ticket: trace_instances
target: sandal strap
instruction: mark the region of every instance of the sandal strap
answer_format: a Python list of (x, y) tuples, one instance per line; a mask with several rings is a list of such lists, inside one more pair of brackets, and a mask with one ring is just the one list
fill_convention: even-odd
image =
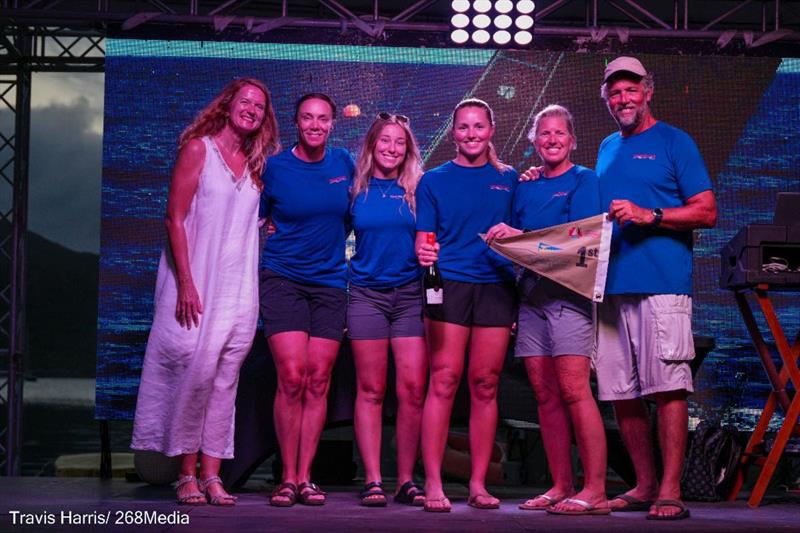
[(174, 482), (172, 486), (176, 489), (180, 489), (183, 486), (189, 483), (193, 482), (197, 482), (196, 476), (192, 475), (184, 475)]
[(424, 496), (425, 492), (423, 488), (418, 485), (413, 481), (408, 481), (402, 485), (398, 493), (406, 494), (410, 497)]
[(364, 490), (361, 491), (360, 496), (362, 498), (373, 496), (381, 496), (385, 498), (385, 493), (382, 487), (382, 483), (378, 481), (374, 481), (369, 483), (364, 486)]
[(220, 477), (215, 475), (208, 478), (204, 480), (202, 479), (198, 480), (198, 485), (201, 491), (205, 492), (210, 485), (217, 483), (224, 486), (224, 485)]
[[(296, 496), (297, 492), (297, 488), (295, 484), (288, 482), (284, 482), (274, 488), (271, 495), (276, 496), (282, 496), (287, 497), (291, 495)], [(290, 494), (286, 494), (288, 490)]]
[(298, 493), (303, 493), (304, 490), (308, 489), (316, 494), (325, 495), (326, 493), (320, 489), (320, 487), (314, 483), (309, 481), (307, 481), (302, 483), (297, 487)]

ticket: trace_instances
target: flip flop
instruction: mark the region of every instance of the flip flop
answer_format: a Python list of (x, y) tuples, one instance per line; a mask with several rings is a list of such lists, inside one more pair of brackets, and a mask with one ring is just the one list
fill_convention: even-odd
[(497, 499), (488, 494), (479, 494), (470, 496), (467, 503), (471, 507), (478, 509), (486, 510), (499, 509), (500, 505), (499, 500), (495, 502), (489, 503), (481, 503), (478, 498), (484, 498), (492, 500), (496, 500)]
[(654, 514), (649, 514), (645, 517), (648, 520), (669, 521), (682, 520), (690, 517), (690, 512), (682, 501), (671, 499), (662, 499), (654, 501), (653, 505), (657, 509), (670, 506), (679, 508), (681, 511), (673, 515), (662, 516)]
[(424, 490), (412, 481), (408, 481), (400, 487), (398, 492), (394, 497), (394, 501), (403, 504), (413, 506), (423, 506), (425, 501), (425, 494)]
[[(423, 509), (425, 512), (440, 513), (447, 513), (451, 512), (451, 503), (446, 496), (442, 496), (438, 498), (426, 498)], [(440, 502), (444, 504), (443, 506), (439, 507), (428, 506), (433, 502)]]
[[(545, 494), (541, 494), (534, 497), (523, 503), (519, 504), (518, 508), (523, 510), (532, 511), (537, 511), (541, 510), (543, 511), (552, 506), (562, 501), (567, 498), (566, 496), (561, 498), (554, 498)], [(540, 505), (536, 505), (528, 504), (528, 501), (534, 501), (540, 498), (544, 499), (548, 502), (545, 506)]]
[[(387, 499), (382, 487), (382, 483), (378, 481), (374, 481), (365, 485), (364, 489), (360, 494), (360, 505), (367, 507), (385, 507), (387, 504)], [(377, 495), (381, 498), (376, 498)]]
[(608, 515), (612, 511), (607, 507), (597, 507), (583, 500), (572, 498), (566, 498), (563, 502), (579, 506), (582, 509), (574, 510), (559, 510), (552, 508), (545, 509), (548, 514), (562, 515), (578, 516), (595, 515)]
[(648, 511), (653, 504), (653, 500), (642, 500), (627, 494), (621, 494), (611, 499), (610, 501), (617, 499), (624, 501), (625, 505), (618, 507), (611, 507), (612, 512), (641, 512)]

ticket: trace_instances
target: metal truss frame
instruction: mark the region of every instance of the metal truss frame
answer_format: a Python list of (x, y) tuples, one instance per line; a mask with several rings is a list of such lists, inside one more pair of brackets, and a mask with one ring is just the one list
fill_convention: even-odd
[[(10, 121), (0, 121), (0, 271), (9, 273), (0, 282), (0, 470), (7, 475), (20, 475), (23, 375), (27, 349), (25, 321), (26, 243), (31, 80), (33, 72), (103, 72), (105, 55), (102, 42), (108, 31), (135, 36), (146, 29), (152, 34), (175, 35), (176, 29), (198, 32), (216, 39), (238, 40), (267, 38), (275, 30), (331, 30), (343, 34), (354, 30), (372, 43), (386, 42), (390, 36), (407, 33), (428, 38), (433, 45), (446, 46), (450, 3), (435, 0), (399, 1), (288, 0), (270, 1), (246, 0), (128, 0), (0, 0), (0, 112), (13, 115), (13, 131), (9, 129)], [(535, 35), (565, 40), (574, 48), (625, 46), (631, 41), (703, 42), (716, 52), (748, 53), (756, 49), (768, 54), (778, 44), (800, 56), (800, 0), (538, 0)]]
[(103, 32), (91, 29), (75, 30), (53, 26), (36, 26), (0, 24), (0, 112), (14, 118), (0, 121), (0, 271), (8, 273), (6, 279), (0, 279), (0, 410), (0, 470), (7, 475), (19, 475), (21, 470), (23, 380), (27, 347), (26, 325), (26, 246), (32, 73), (37, 71), (82, 72), (102, 72), (104, 68)]

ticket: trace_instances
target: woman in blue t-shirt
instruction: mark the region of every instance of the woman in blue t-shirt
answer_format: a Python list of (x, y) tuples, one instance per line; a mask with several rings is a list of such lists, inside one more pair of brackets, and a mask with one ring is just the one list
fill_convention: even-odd
[[(603, 422), (589, 385), (590, 364), (594, 345), (594, 329), (591, 301), (546, 278), (540, 278), (526, 269), (519, 282), (522, 295), (519, 312), (516, 348), (516, 356), (524, 358), (525, 366), (536, 396), (539, 421), (549, 467), (554, 483), (548, 491), (519, 505), (524, 510), (544, 510), (557, 514), (607, 514), (609, 510), (605, 494), (606, 446)], [(536, 230), (600, 214), (599, 181), (593, 170), (571, 163), (569, 156), (577, 145), (572, 116), (566, 108), (551, 104), (537, 114), (528, 136), (543, 163), (538, 180), (521, 183), (515, 191), (512, 226), (501, 223), (488, 230), (487, 239), (508, 237), (522, 233), (521, 228)], [(585, 475), (584, 489), (575, 495), (570, 452), (573, 427)]]
[(386, 506), (387, 500), (381, 485), (380, 459), (383, 398), (386, 386), (389, 344), (394, 355), (398, 404), (397, 419), (397, 490), (394, 500), (411, 505), (423, 505), (425, 492), (413, 482), (413, 470), (418, 451), (422, 410), (427, 374), (427, 364), (422, 317), (420, 272), (415, 253), (415, 193), (422, 171), (419, 149), (405, 116), (380, 113), (367, 132), (357, 164), (353, 183), (351, 217), (356, 239), (356, 251), (350, 262), (350, 283), (347, 323), (357, 376), (357, 392), (354, 423), (357, 442), (365, 469), (365, 487), (360, 502), (366, 506)]
[[(499, 500), (488, 493), (485, 480), (493, 449), (497, 420), (497, 387), (512, 325), (515, 321), (515, 292), (513, 270), (510, 262), (491, 251), (479, 236), (497, 223), (510, 221), (513, 194), (517, 181), (516, 171), (499, 161), (491, 141), (495, 132), (494, 115), (487, 103), (477, 99), (467, 99), (457, 105), (452, 116), (452, 133), (456, 147), (456, 157), (452, 160), (425, 173), (417, 190), (417, 226), (416, 248), (420, 264), (425, 268), (437, 260), (443, 280), (443, 304), (426, 308), (426, 328), (431, 374), (423, 412), (422, 455), (426, 473), (426, 512), (449, 512), (451, 506), (442, 489), (441, 470), (454, 398), (463, 372), (466, 350), (470, 353), (468, 376), (470, 395), (470, 446), (471, 466), (469, 506), (484, 509), (499, 508)], [(427, 244), (427, 233), (435, 233), (436, 245)]]
[(293, 147), (269, 159), (266, 166), (260, 216), (271, 220), (276, 232), (267, 240), (262, 257), (260, 300), (264, 329), (277, 370), (278, 384), (274, 405), (274, 418), (283, 466), (282, 481), (270, 498), (271, 505), (286, 507), (298, 502), (307, 505), (324, 505), (326, 495), (311, 480), (311, 467), (326, 417), (328, 389), (332, 370), (344, 331), (347, 275), (345, 257), (346, 222), (349, 208), (349, 191), (354, 165), (347, 150), (327, 147), (327, 141), (334, 124), (336, 106), (330, 97), (321, 93), (303, 95), (296, 104), (295, 113), (298, 141)]

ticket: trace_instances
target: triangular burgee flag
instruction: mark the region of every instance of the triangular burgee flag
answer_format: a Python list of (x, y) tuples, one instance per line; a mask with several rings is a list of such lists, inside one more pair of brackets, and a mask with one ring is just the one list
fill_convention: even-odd
[[(497, 253), (526, 268), (540, 275), (548, 278), (596, 302), (603, 302), (613, 224), (604, 212), (603, 214), (502, 239), (497, 239), (487, 244)], [(485, 239), (485, 234), (480, 234), (481, 238)]]

